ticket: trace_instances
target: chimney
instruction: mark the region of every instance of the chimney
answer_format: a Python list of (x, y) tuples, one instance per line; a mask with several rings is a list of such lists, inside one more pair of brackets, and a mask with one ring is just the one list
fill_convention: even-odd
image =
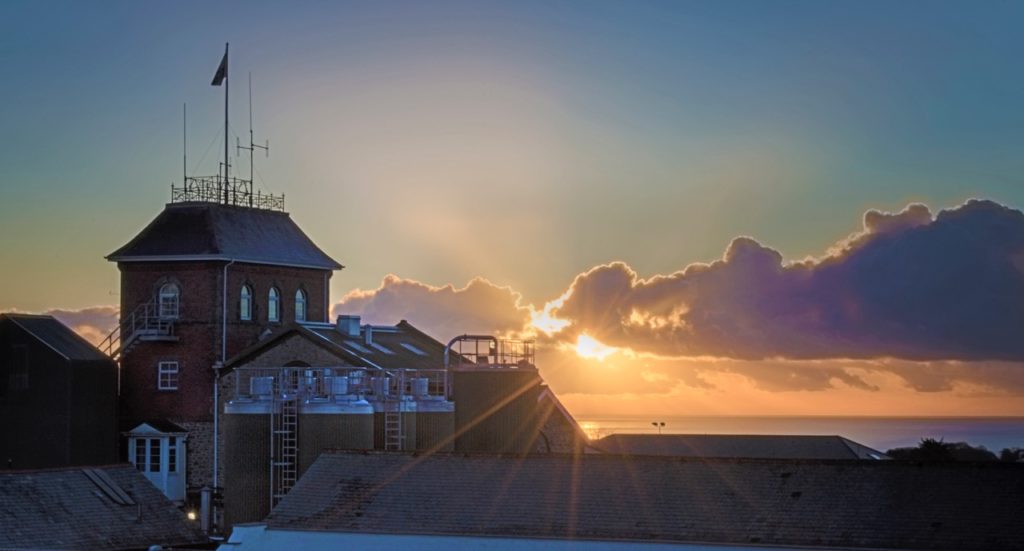
[(340, 315), (337, 317), (336, 330), (343, 335), (353, 337), (358, 337), (360, 332), (360, 316), (356, 315)]
[(373, 329), (372, 325), (368, 324), (364, 326), (365, 332), (364, 334), (365, 338), (365, 345), (373, 345)]

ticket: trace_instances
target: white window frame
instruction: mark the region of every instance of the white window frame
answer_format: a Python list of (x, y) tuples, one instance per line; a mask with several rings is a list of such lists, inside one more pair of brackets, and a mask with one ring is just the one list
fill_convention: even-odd
[(180, 366), (178, 361), (160, 361), (158, 364), (158, 375), (157, 390), (174, 391), (178, 390), (179, 377), (180, 373)]
[(280, 322), (280, 293), (276, 287), (271, 287), (268, 293), (268, 322), (275, 323)]
[(180, 305), (180, 288), (175, 283), (166, 283), (160, 287), (158, 294), (158, 314), (161, 319), (176, 319), (179, 317)]
[(297, 289), (295, 296), (295, 321), (306, 321), (307, 313), (307, 303), (306, 293), (301, 289)]
[(247, 285), (243, 285), (240, 292), (239, 315), (239, 319), (243, 321), (252, 321), (252, 295), (253, 297), (252, 289)]

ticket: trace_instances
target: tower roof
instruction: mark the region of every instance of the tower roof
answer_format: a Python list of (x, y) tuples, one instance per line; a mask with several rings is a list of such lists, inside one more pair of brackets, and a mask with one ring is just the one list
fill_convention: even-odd
[(162, 212), (128, 243), (106, 257), (109, 261), (124, 262), (235, 260), (241, 262), (334, 270), (343, 269), (341, 265), (318, 248), (286, 213), (263, 209), (203, 202), (168, 203)]

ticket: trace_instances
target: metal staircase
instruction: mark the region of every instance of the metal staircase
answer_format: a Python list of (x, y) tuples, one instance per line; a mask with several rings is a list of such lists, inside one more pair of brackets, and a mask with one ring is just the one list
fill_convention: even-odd
[(178, 341), (174, 333), (174, 319), (161, 317), (156, 301), (151, 301), (140, 305), (129, 315), (121, 319), (119, 324), (100, 344), (97, 348), (117, 362), (140, 341)]
[(271, 493), (271, 509), (290, 491), (295, 484), (297, 477), (298, 444), (297, 439), (298, 419), (297, 410), (298, 402), (296, 394), (280, 393), (279, 412), (276, 416), (272, 412), (271, 427), (272, 454), (271, 459), (272, 484)]

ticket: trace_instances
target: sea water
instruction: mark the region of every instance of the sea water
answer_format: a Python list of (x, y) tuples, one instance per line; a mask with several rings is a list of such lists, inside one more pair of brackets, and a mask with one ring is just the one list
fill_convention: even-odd
[(779, 434), (802, 435), (838, 435), (881, 451), (899, 447), (914, 447), (924, 438), (940, 439), (947, 443), (966, 442), (973, 446), (982, 446), (998, 454), (1003, 448), (1018, 447), (1024, 448), (1024, 417), (930, 417), (926, 418), (892, 417), (774, 416), (708, 416), (660, 417), (656, 415), (636, 416), (595, 416), (579, 415), (576, 419), (592, 439), (618, 433), (635, 433), (656, 434), (660, 430), (666, 434)]

